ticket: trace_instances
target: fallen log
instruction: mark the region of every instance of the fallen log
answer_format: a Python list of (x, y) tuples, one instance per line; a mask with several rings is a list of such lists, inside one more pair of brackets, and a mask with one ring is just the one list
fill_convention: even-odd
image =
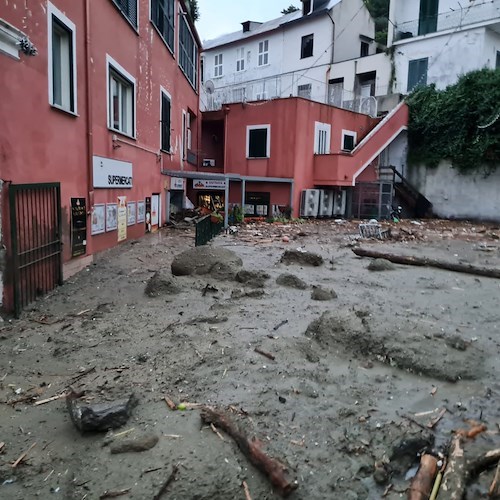
[(422, 454), (419, 468), (411, 483), (408, 493), (408, 500), (427, 500), (431, 493), (438, 470), (437, 460), (434, 456), (427, 454)]
[(447, 468), (444, 474), (441, 488), (439, 492), (439, 500), (462, 500), (465, 492), (467, 476), (465, 466), (464, 450), (462, 446), (462, 436), (458, 435), (455, 435), (452, 440)]
[(490, 277), (500, 279), (500, 269), (494, 268), (488, 268), (477, 266), (471, 264), (455, 263), (432, 258), (398, 255), (360, 247), (351, 249), (355, 254), (361, 257), (368, 257), (385, 259), (391, 262), (405, 265), (433, 267), (461, 273)]
[(287, 478), (285, 466), (278, 461), (270, 457), (260, 449), (259, 441), (254, 438), (250, 439), (238, 429), (236, 425), (228, 419), (225, 414), (210, 408), (206, 407), (201, 410), (201, 419), (208, 424), (214, 424), (228, 434), (235, 441), (242, 452), (256, 467), (269, 477), (271, 482), (282, 496), (286, 497), (291, 493), (298, 488), (298, 483)]
[(488, 492), (488, 496), (493, 497), (497, 495), (497, 487), (500, 477), (500, 461), (499, 461), (496, 468), (494, 478), (491, 484)]

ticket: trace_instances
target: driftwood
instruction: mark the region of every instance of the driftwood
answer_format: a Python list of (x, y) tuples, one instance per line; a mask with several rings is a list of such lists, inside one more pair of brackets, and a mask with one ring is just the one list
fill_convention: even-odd
[(12, 468), (16, 468), (27, 456), (30, 451), (35, 447), (37, 443), (35, 441), (29, 448), (29, 449), (21, 454), (12, 465)]
[(434, 456), (427, 454), (423, 454), (421, 460), (419, 468), (411, 483), (410, 488), (408, 491), (408, 500), (427, 500), (431, 493), (438, 470), (437, 460)]
[(177, 473), (179, 469), (179, 465), (175, 465), (172, 470), (171, 474), (163, 484), (159, 491), (153, 498), (153, 500), (159, 500), (163, 495), (166, 491), (168, 487), (176, 478)]
[(447, 468), (444, 474), (441, 488), (439, 492), (439, 500), (460, 500), (463, 498), (466, 486), (466, 475), (464, 452), (462, 438), (460, 435), (455, 435), (452, 440)]
[(496, 468), (494, 478), (491, 484), (489, 489), (488, 494), (490, 497), (494, 497), (497, 493), (498, 488), (497, 487), (500, 477), (500, 461), (499, 461)]
[(240, 449), (256, 467), (269, 477), (271, 482), (284, 498), (297, 489), (298, 485), (297, 481), (289, 480), (286, 476), (286, 467), (278, 461), (270, 457), (264, 452), (260, 448), (259, 442), (255, 439), (250, 439), (238, 429), (236, 425), (232, 422), (222, 413), (206, 407), (201, 412), (201, 419), (208, 424), (214, 424), (225, 432), (234, 439)]
[(260, 354), (273, 361), (276, 359), (274, 355), (263, 350), (257, 347), (254, 350), (255, 352)]
[(468, 264), (458, 263), (454, 263), (446, 261), (424, 257), (406, 256), (392, 254), (370, 249), (362, 248), (352, 248), (353, 252), (357, 255), (363, 257), (368, 257), (385, 259), (393, 263), (416, 266), (423, 266), (434, 267), (451, 271), (495, 278), (500, 279), (500, 269), (494, 268), (487, 268)]

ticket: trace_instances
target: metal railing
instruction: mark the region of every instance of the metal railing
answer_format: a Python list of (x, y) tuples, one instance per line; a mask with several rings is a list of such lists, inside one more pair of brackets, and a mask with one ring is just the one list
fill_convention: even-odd
[(485, 22), (500, 22), (500, 0), (489, 0), (483, 3), (473, 4), (460, 8), (460, 6), (448, 12), (441, 13), (434, 17), (425, 19), (416, 19), (406, 22), (396, 23), (394, 41), (397, 41), (431, 33), (460, 28), (469, 25)]
[(195, 229), (195, 246), (201, 246), (206, 244), (221, 232), (224, 226), (222, 222), (213, 223), (209, 214), (196, 222)]

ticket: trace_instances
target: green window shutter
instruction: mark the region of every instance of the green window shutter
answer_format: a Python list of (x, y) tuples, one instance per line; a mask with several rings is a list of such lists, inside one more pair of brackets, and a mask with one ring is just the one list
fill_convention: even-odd
[(419, 26), (419, 30), (418, 34), (423, 35), (437, 31), (437, 24), (439, 5), (439, 0), (421, 0), (420, 5)]
[(407, 92), (411, 92), (415, 87), (419, 86), (423, 86), (427, 85), (428, 58), (421, 59), (409, 61), (408, 73), (408, 77)]

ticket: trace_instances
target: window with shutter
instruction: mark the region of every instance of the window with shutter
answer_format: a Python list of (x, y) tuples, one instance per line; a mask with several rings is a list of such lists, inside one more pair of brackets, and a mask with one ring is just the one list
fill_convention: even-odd
[(151, 0), (151, 20), (152, 22), (171, 51), (174, 52), (174, 10), (175, 0)]
[(419, 26), (419, 30), (418, 34), (423, 35), (437, 31), (437, 24), (439, 5), (439, 0), (421, 0), (420, 3)]
[(407, 92), (411, 92), (415, 88), (418, 86), (423, 86), (427, 85), (428, 58), (424, 58), (420, 59), (414, 60), (409, 61), (408, 73), (408, 77)]
[(171, 102), (170, 97), (166, 93), (162, 91), (161, 94), (161, 148), (163, 151), (170, 152), (171, 146)]

